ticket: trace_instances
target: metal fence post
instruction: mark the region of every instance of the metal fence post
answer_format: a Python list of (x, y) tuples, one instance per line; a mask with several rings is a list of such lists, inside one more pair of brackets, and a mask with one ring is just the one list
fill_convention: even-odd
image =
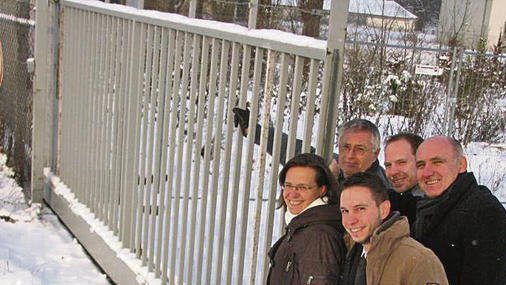
[(50, 167), (53, 172), (56, 165), (56, 154), (57, 122), (58, 114), (56, 96), (56, 76), (58, 60), (58, 4), (50, 0), (37, 0), (35, 39), (35, 58), (36, 62), (33, 101), (32, 161), (31, 194), (31, 199), (32, 203), (40, 203), (43, 198), (44, 182), (43, 167)]
[(454, 86), (452, 90), (451, 96), (449, 99), (449, 108), (448, 117), (449, 115), (447, 130), (447, 136), (452, 136), (452, 134), (454, 130), (454, 121), (457, 102), (457, 97), (459, 90), (461, 70), (462, 69), (463, 53), (464, 55), (463, 49), (458, 49), (456, 56), (456, 58), (458, 58), (457, 70), (457, 74), (455, 78), (455, 81)]
[(453, 58), (450, 71), (450, 76), (448, 81), (447, 94), (446, 100), (445, 103), (445, 109), (443, 127), (443, 134), (449, 135), (449, 129), (450, 131), (449, 125), (450, 103), (451, 99), (449, 99), (453, 97), (453, 79), (454, 75), (455, 63), (457, 55), (456, 51), (456, 47), (454, 47), (452, 53), (452, 58)]
[(330, 160), (332, 156), (333, 150), (338, 112), (338, 107), (340, 99), (340, 93), (342, 81), (345, 38), (349, 4), (349, 0), (343, 1), (332, 1), (330, 13), (328, 38), (327, 43), (327, 57), (325, 63), (324, 95), (322, 99), (320, 118), (318, 129), (320, 133), (317, 143), (317, 153)]
[(248, 29), (255, 29), (257, 24), (258, 10), (258, 0), (250, 0), (249, 5)]

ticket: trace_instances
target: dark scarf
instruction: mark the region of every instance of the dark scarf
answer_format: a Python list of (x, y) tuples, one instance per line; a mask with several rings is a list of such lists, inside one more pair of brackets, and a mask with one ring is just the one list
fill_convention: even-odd
[(340, 284), (353, 285), (367, 285), (366, 280), (366, 268), (367, 264), (366, 257), (362, 256), (363, 248), (361, 244), (355, 243), (349, 254), (347, 255), (341, 277), (341, 281)]
[(456, 182), (460, 180), (460, 178), (467, 173), (460, 173), (452, 184), (439, 196), (434, 198), (426, 197), (421, 198), (417, 203), (416, 212), (416, 220), (412, 227), (412, 237), (419, 241), (421, 241), (425, 235), (428, 228), (432, 221), (432, 217), (433, 217), (436, 210), (442, 204), (448, 200), (454, 190)]

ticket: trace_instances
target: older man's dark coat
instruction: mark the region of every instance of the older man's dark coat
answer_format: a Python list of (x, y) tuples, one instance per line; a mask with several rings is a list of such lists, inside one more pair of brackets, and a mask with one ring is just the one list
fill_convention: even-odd
[(463, 173), (458, 176), (455, 182), (436, 199), (434, 205), (430, 206), (431, 200), (420, 200), (417, 209), (417, 219), (413, 228), (413, 236), (427, 247), (433, 250), (444, 266), (450, 285), (506, 285), (506, 211), (495, 196), (484, 186), (478, 186), (473, 173)]
[(289, 285), (312, 284), (333, 285), (337, 284), (341, 268), (341, 264), (344, 260), (346, 253), (346, 249), (342, 239), (344, 230), (341, 224), (341, 217), (338, 205), (322, 205), (308, 209), (293, 219), (287, 227), (286, 234), (277, 241), (268, 253), (271, 263), (267, 284), (270, 285)]

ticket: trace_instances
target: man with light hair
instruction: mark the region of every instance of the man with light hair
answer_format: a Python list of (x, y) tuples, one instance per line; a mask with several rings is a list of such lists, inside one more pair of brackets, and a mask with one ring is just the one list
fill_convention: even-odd
[(414, 223), (412, 236), (434, 252), (443, 263), (450, 285), (506, 285), (506, 212), (504, 208), (487, 187), (478, 185), (473, 173), (467, 171), (467, 160), (463, 155), (463, 151), (459, 142), (452, 138), (443, 136), (428, 138), (419, 147), (416, 153), (416, 159), (418, 183), (428, 197), (418, 201), (415, 225)]
[(378, 176), (387, 188), (391, 188), (390, 184), (387, 180), (384, 169), (379, 165), (378, 157), (380, 150), (380, 134), (378, 129), (375, 124), (365, 119), (354, 119), (343, 124), (339, 130), (338, 146), (339, 152), (339, 157), (332, 160), (330, 168), (337, 176), (340, 182), (351, 175), (362, 172), (367, 172)]

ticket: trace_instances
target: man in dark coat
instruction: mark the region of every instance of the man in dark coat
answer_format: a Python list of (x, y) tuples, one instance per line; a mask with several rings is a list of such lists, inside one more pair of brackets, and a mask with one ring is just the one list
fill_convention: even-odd
[(267, 281), (267, 285), (288, 285), (311, 284), (333, 285), (337, 284), (340, 272), (341, 264), (344, 259), (346, 251), (342, 238), (344, 231), (341, 224), (341, 217), (339, 211), (337, 187), (336, 181), (322, 158), (314, 154), (300, 154), (289, 160), (279, 175), (279, 182), (282, 187), (281, 207), (286, 207), (285, 220), (287, 225), (286, 232), (273, 246), (268, 254), (271, 262)]
[(398, 211), (407, 217), (411, 226), (414, 222), (416, 217), (416, 205), (418, 200), (425, 195), (418, 185), (416, 163), (416, 151), (419, 145), (423, 142), (423, 138), (415, 134), (401, 132), (388, 138), (385, 145), (385, 159), (384, 163), (387, 178), (395, 191), (389, 191), (389, 198), (392, 204), (398, 205)]
[(467, 162), (463, 154), (461, 145), (453, 139), (448, 137), (433, 137), (423, 142), (419, 147), (416, 154), (417, 166), (417, 173), (419, 184), (428, 197), (418, 202), (417, 209), (417, 216), (413, 229), (413, 237), (435, 252), (442, 262), (451, 285), (506, 285), (506, 211), (495, 196), (484, 186), (478, 185), (473, 174), (467, 171)]

